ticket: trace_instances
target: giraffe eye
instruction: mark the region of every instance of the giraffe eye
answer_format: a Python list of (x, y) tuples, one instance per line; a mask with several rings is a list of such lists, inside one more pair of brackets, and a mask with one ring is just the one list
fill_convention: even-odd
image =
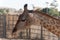
[(24, 22), (26, 20), (20, 20)]
[(23, 18), (20, 20), (24, 22), (26, 19), (25, 17), (21, 17)]
[(21, 20), (22, 21), (24, 22), (26, 19), (25, 17), (22, 17)]

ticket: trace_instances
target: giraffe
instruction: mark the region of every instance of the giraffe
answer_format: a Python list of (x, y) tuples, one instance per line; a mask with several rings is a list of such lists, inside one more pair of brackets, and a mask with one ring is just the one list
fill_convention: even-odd
[[(20, 15), (16, 24), (12, 32), (12, 34), (17, 33), (19, 29), (20, 32), (25, 29), (29, 28), (32, 24), (36, 25), (40, 25), (45, 28), (47, 29), (54, 34), (59, 37), (60, 37), (60, 27), (59, 23), (60, 25), (60, 20), (53, 17), (45, 13), (40, 11), (28, 10), (27, 7), (27, 3), (24, 7), (24, 12)], [(32, 16), (29, 14), (30, 12), (32, 15)]]

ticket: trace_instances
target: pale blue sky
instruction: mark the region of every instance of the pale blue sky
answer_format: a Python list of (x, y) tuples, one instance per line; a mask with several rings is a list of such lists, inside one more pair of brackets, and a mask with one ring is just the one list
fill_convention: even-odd
[[(50, 3), (54, 0), (0, 0), (0, 7), (4, 7), (13, 8), (17, 9), (17, 10), (21, 8), (23, 9), (24, 4), (28, 3), (26, 4), (28, 4), (28, 9), (32, 9), (32, 3), (34, 6), (38, 6), (43, 8), (47, 6), (45, 2), (49, 2)], [(60, 0), (56, 0), (58, 1), (58, 10), (60, 7)]]

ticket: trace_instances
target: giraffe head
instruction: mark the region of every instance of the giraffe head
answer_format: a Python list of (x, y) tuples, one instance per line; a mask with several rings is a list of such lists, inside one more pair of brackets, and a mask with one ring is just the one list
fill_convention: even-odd
[[(30, 23), (31, 19), (30, 15), (28, 13), (27, 8), (27, 4), (25, 4), (24, 7), (24, 12), (20, 15), (19, 16), (18, 20), (14, 28), (13, 29), (12, 34), (15, 35), (17, 35), (15, 34), (19, 31), (20, 32), (26, 28), (30, 28), (29, 27)], [(28, 27), (27, 27), (27, 26), (28, 26)]]

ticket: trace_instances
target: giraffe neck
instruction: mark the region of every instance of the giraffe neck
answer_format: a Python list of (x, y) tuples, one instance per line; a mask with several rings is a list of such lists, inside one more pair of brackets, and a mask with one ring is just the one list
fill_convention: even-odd
[(40, 24), (47, 29), (54, 34), (58, 36), (60, 36), (60, 24), (59, 26), (60, 22), (59, 20), (52, 17), (46, 14), (44, 16), (41, 12), (40, 14), (38, 13), (36, 14), (38, 19), (40, 20)]

